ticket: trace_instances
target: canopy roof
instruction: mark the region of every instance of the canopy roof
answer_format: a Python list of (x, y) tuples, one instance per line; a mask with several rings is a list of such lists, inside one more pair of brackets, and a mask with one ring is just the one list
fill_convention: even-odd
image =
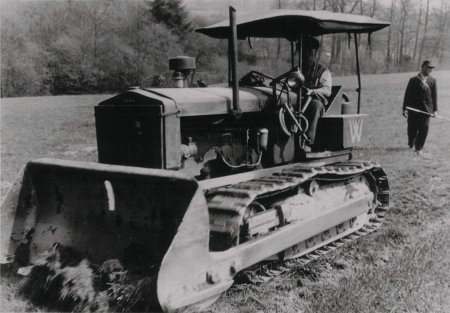
[[(278, 9), (261, 12), (242, 14), (237, 14), (237, 34), (239, 39), (244, 39), (248, 37), (273, 38), (286, 38), (289, 40), (298, 40), (301, 34), (305, 34), (313, 36), (335, 33), (370, 33), (386, 27), (390, 25), (390, 23), (377, 20), (367, 16), (326, 11), (313, 11)], [(220, 38), (224, 39), (229, 37), (229, 19), (203, 28), (196, 29), (197, 32), (202, 33), (214, 38)]]

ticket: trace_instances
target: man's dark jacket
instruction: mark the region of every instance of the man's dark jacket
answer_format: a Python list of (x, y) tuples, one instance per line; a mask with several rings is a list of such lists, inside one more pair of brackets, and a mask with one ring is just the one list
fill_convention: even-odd
[(419, 76), (420, 74), (410, 78), (405, 93), (403, 105), (403, 110), (405, 110), (407, 106), (423, 111), (427, 112), (431, 114), (437, 111), (437, 91), (436, 80), (431, 76), (426, 77), (425, 84)]

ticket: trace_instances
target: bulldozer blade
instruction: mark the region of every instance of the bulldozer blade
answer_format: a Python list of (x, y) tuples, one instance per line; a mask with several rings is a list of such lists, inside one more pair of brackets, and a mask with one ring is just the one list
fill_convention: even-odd
[(158, 277), (158, 298), (162, 307), (165, 312), (198, 312), (203, 310), (218, 299), (221, 293), (227, 290), (233, 283), (234, 272), (230, 270), (224, 270), (229, 266), (227, 262), (221, 263), (219, 259), (214, 259), (209, 251), (209, 218), (206, 200), (200, 188), (196, 193), (172, 243), (167, 252), (162, 262)]
[(1, 206), (1, 263), (16, 261), (22, 266), (30, 265), (56, 244), (73, 247), (93, 264), (100, 264), (106, 260), (119, 258), (126, 264), (136, 263), (158, 269), (156, 295), (160, 308), (166, 312), (197, 311), (207, 306), (232, 284), (232, 277), (219, 279), (207, 271), (214, 265), (209, 252), (209, 220), (206, 200), (196, 181), (172, 171), (150, 169), (51, 159), (39, 159), (28, 163), (22, 170), (14, 185), (7, 194)]

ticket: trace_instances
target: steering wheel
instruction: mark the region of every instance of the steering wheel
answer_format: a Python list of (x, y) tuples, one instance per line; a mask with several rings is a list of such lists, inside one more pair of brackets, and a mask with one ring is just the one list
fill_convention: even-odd
[[(272, 81), (271, 85), (273, 88), (276, 99), (276, 103), (279, 104), (278, 115), (278, 122), (283, 133), (287, 136), (298, 134), (302, 135), (306, 140), (308, 138), (305, 133), (309, 126), (309, 122), (304, 114), (311, 100), (311, 96), (309, 94), (302, 108), (298, 108), (297, 111), (291, 104), (291, 92), (295, 92), (299, 98), (304, 88), (305, 78), (298, 67), (294, 67), (293, 69), (279, 76)], [(285, 91), (287, 97), (286, 102), (282, 100), (282, 96)], [(281, 87), (281, 89), (275, 88), (277, 85)]]
[(294, 134), (301, 134), (305, 137), (305, 132), (309, 127), (309, 122), (307, 118), (303, 114), (303, 112), (297, 113), (294, 112), (291, 107), (288, 106), (285, 102), (278, 110), (278, 120), (281, 128), (283, 132), (286, 136), (290, 136)]

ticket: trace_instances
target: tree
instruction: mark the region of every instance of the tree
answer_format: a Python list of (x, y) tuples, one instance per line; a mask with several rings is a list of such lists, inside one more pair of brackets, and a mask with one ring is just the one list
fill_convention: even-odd
[(442, 51), (443, 43), (445, 40), (444, 34), (449, 31), (447, 30), (446, 32), (446, 27), (448, 19), (449, 13), (448, 4), (447, 2), (447, 7), (443, 0), (441, 0), (441, 5), (440, 12), (437, 22), (438, 20), (437, 40), (435, 40), (435, 43), (433, 48), (432, 57), (434, 58), (441, 59), (442, 57)]
[(399, 47), (398, 54), (398, 71), (401, 71), (404, 59), (404, 53), (405, 49), (406, 33), (407, 29), (406, 26), (406, 22), (408, 18), (409, 9), (410, 5), (410, 0), (401, 0), (400, 2), (401, 6), (400, 35)]
[(386, 64), (386, 68), (389, 69), (392, 60), (391, 49), (391, 44), (392, 34), (393, 22), (395, 14), (395, 9), (396, 1), (394, 0), (392, 0), (390, 10), (390, 18), (389, 20), (391, 24), (391, 27), (389, 27), (388, 34), (387, 45)]
[[(372, 5), (369, 9), (369, 16), (373, 18), (375, 15), (377, 8), (377, 0), (372, 0)], [(369, 59), (372, 59), (373, 48), (371, 44), (370, 45), (370, 40), (368, 40), (367, 51), (367, 52)], [(369, 36), (371, 36), (370, 34)]]
[(180, 0), (154, 0), (151, 4), (151, 8), (150, 10), (156, 22), (162, 23), (170, 30), (175, 34), (179, 36), (183, 36), (191, 31), (191, 24), (188, 20), (187, 13), (185, 9)]
[(214, 56), (224, 51), (227, 51), (225, 47), (221, 47), (220, 43), (218, 44), (217, 40), (194, 32), (191, 32), (186, 35), (183, 41), (184, 53), (187, 55), (195, 57), (197, 64), (197, 68), (207, 68), (211, 63)]
[(3, 18), (1, 21), (1, 92), (1, 97), (26, 96), (47, 94), (48, 90), (46, 86), (46, 81), (48, 77), (47, 69), (43, 60), (45, 57), (45, 52), (40, 49), (39, 46), (32, 42), (26, 35), (27, 31), (23, 25), (8, 18)]
[[(276, 58), (277, 64), (278, 66), (278, 61), (280, 56), (281, 48), (281, 40), (279, 37), (277, 40), (277, 47)], [(278, 4), (277, 7), (278, 9), (282, 9), (282, 7), (281, 0), (278, 0)]]
[(415, 41), (414, 45), (412, 61), (415, 62), (417, 51), (418, 42), (419, 38), (419, 33), (421, 21), (422, 11), (422, 0), (420, 0), (420, 4), (419, 13), (416, 30)]
[(430, 0), (427, 0), (427, 3), (425, 15), (424, 30), (421, 44), (419, 52), (418, 61), (419, 64), (422, 60), (423, 52), (425, 45), (427, 33), (428, 22), (429, 16)]
[(107, 74), (104, 70), (105, 65), (113, 56), (115, 52), (114, 50), (113, 39), (116, 35), (116, 28), (120, 26), (115, 18), (120, 10), (119, 3), (111, 0), (96, 0), (98, 1), (84, 2), (73, 1), (68, 2), (67, 10), (71, 13), (70, 17), (73, 24), (78, 26), (76, 28), (72, 28), (65, 33), (77, 43), (78, 59), (74, 65), (77, 69), (79, 74), (79, 82), (81, 90), (85, 90), (92, 93), (96, 88), (100, 91), (106, 91), (110, 88), (104, 84)]

